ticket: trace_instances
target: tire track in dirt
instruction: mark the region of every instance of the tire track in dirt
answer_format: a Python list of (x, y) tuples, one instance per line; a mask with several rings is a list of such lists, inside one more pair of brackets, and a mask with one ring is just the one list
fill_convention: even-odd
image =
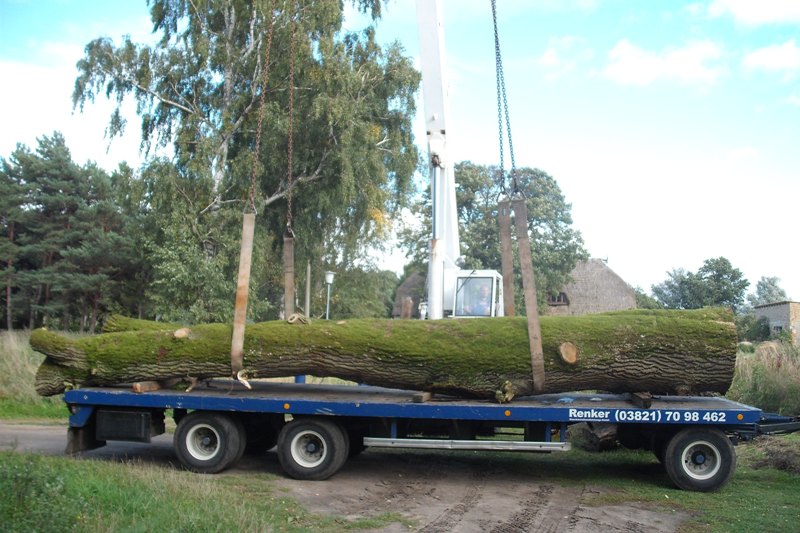
[(483, 481), (487, 474), (478, 470), (473, 470), (470, 481), (466, 488), (465, 493), (455, 505), (445, 510), (432, 521), (420, 529), (426, 533), (446, 533), (452, 531), (461, 522), (465, 515), (479, 503), (483, 496), (483, 491), (484, 485)]
[(554, 485), (542, 485), (535, 490), (532, 494), (521, 502), (521, 510), (515, 513), (506, 521), (498, 525), (491, 529), (491, 533), (522, 533), (530, 531), (534, 524), (538, 524), (536, 531), (557, 531), (557, 524), (553, 523), (553, 528), (542, 528), (544, 522), (541, 518), (542, 511), (551, 503)]
[(433, 475), (438, 470), (436, 462), (433, 458), (411, 456), (407, 458), (401, 458), (402, 466), (389, 475), (383, 475), (380, 481), (368, 487), (364, 487), (363, 492), (358, 498), (360, 509), (384, 509), (389, 504), (396, 509), (413, 509), (419, 505), (417, 500), (422, 497), (431, 497), (435, 498), (436, 484), (432, 482)]

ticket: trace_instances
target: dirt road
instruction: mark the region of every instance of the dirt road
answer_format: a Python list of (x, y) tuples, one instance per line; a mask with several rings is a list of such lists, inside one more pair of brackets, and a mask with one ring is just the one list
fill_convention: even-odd
[[(454, 532), (620, 532), (673, 532), (689, 515), (664, 512), (634, 505), (592, 505), (591, 501), (610, 489), (582, 484), (579, 479), (560, 483), (558, 473), (534, 475), (521, 465), (519, 458), (508, 454), (492, 454), (437, 452), (404, 453), (368, 450), (352, 460), (330, 480), (323, 482), (297, 481), (286, 478), (281, 471), (274, 452), (262, 457), (246, 457), (237, 468), (224, 475), (236, 475), (237, 471), (259, 471), (277, 474), (276, 489), (293, 497), (312, 512), (353, 517), (372, 516), (389, 511), (398, 513), (417, 524), (412, 528), (396, 523), (379, 531), (386, 533), (420, 531), (435, 533)], [(0, 450), (12, 449), (61, 456), (66, 440), (66, 427), (14, 424), (0, 421)], [(134, 459), (167, 466), (177, 464), (172, 448), (171, 435), (161, 435), (150, 444), (114, 443), (83, 455), (93, 459), (122, 460)], [(658, 476), (658, 465), (653, 465), (653, 473)]]

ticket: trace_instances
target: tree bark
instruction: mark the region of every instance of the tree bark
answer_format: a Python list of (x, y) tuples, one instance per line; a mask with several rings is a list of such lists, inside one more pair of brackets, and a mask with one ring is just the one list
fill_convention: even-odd
[[(533, 390), (526, 317), (437, 320), (378, 320), (316, 321), (311, 324), (290, 324), (278, 321), (247, 325), (243, 363), (249, 379), (309, 374), (322, 377), (336, 377), (366, 384), (508, 401), (515, 395), (529, 395)], [(725, 393), (731, 383), (738, 343), (732, 313), (718, 308), (689, 311), (636, 310), (574, 317), (541, 316), (542, 337), (547, 377), (545, 393), (591, 390), (669, 394)], [(31, 347), (47, 356), (36, 377), (36, 391), (43, 396), (59, 394), (67, 388), (175, 378), (205, 378), (230, 376), (231, 325), (219, 324), (200, 325), (176, 331), (177, 325), (114, 317), (105, 324), (113, 332), (72, 340), (40, 328), (31, 334)], [(565, 341), (574, 344), (579, 355), (573, 365), (562, 361), (560, 347)]]

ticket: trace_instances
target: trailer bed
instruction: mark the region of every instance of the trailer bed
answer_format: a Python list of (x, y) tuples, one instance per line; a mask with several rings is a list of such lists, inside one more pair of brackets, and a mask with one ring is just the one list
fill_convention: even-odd
[(311, 415), (425, 419), (504, 420), (522, 422), (602, 422), (619, 423), (741, 426), (756, 425), (761, 418), (761, 410), (720, 397), (654, 396), (650, 408), (637, 407), (629, 394), (549, 394), (515, 398), (511, 403), (501, 404), (490, 400), (468, 399), (436, 395), (422, 402), (418, 392), (366, 386), (253, 382), (251, 391), (236, 382), (216, 380), (201, 385), (189, 392), (168, 390), (134, 394), (129, 387), (82, 388), (65, 393), (65, 401), (78, 409), (70, 423), (80, 424), (80, 406), (122, 406), (129, 407)]
[(584, 421), (592, 426), (613, 425), (620, 445), (654, 451), (677, 487), (702, 491), (717, 490), (728, 482), (735, 469), (734, 442), (759, 434), (762, 411), (721, 397), (697, 397), (575, 393), (519, 397), (505, 404), (483, 399), (469, 399), (368, 386), (253, 381), (251, 390), (232, 380), (213, 380), (201, 383), (191, 391), (165, 390), (137, 393), (129, 386), (80, 388), (66, 392), (64, 398), (71, 411), (67, 452), (74, 453), (104, 445), (107, 440), (134, 440), (144, 442), (165, 431), (164, 417), (171, 415), (177, 424), (173, 441), (179, 461), (195, 472), (216, 473), (236, 463), (243, 453), (254, 446), (263, 451), (275, 446), (282, 469), (293, 478), (320, 480), (334, 475), (348, 458), (368, 447), (381, 447), (549, 452), (569, 450), (568, 428)]

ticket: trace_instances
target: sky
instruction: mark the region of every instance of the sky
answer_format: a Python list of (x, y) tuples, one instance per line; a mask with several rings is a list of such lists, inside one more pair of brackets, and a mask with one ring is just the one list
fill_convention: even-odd
[[(763, 276), (777, 277), (791, 299), (800, 300), (800, 216), (800, 4), (799, 0), (497, 0), (498, 22), (517, 167), (538, 167), (555, 178), (572, 210), (573, 219), (591, 256), (601, 258), (629, 284), (648, 291), (678, 267), (695, 273), (706, 259), (724, 256), (754, 284)], [(72, 109), (71, 92), (85, 44), (102, 35), (118, 41), (126, 34), (138, 42), (153, 42), (146, 1), (134, 0), (98, 3), (90, 0), (0, 0), (0, 157), (8, 157), (19, 142), (35, 149), (38, 137), (61, 131), (76, 162), (94, 161), (110, 171), (123, 159), (136, 166), (142, 161), (134, 106), (125, 107), (130, 123), (126, 136), (109, 141), (104, 132), (112, 105), (102, 97), (82, 111)], [(484, 165), (499, 163), (493, 30), (489, 0), (443, 0), (450, 106), (448, 141), (454, 161), (469, 160)], [(419, 41), (413, 0), (390, 0), (377, 27), (377, 38), (386, 43), (398, 41), (419, 66)], [(347, 29), (360, 30), (368, 21), (348, 8)], [(421, 96), (417, 122), (418, 144), (425, 146)]]

